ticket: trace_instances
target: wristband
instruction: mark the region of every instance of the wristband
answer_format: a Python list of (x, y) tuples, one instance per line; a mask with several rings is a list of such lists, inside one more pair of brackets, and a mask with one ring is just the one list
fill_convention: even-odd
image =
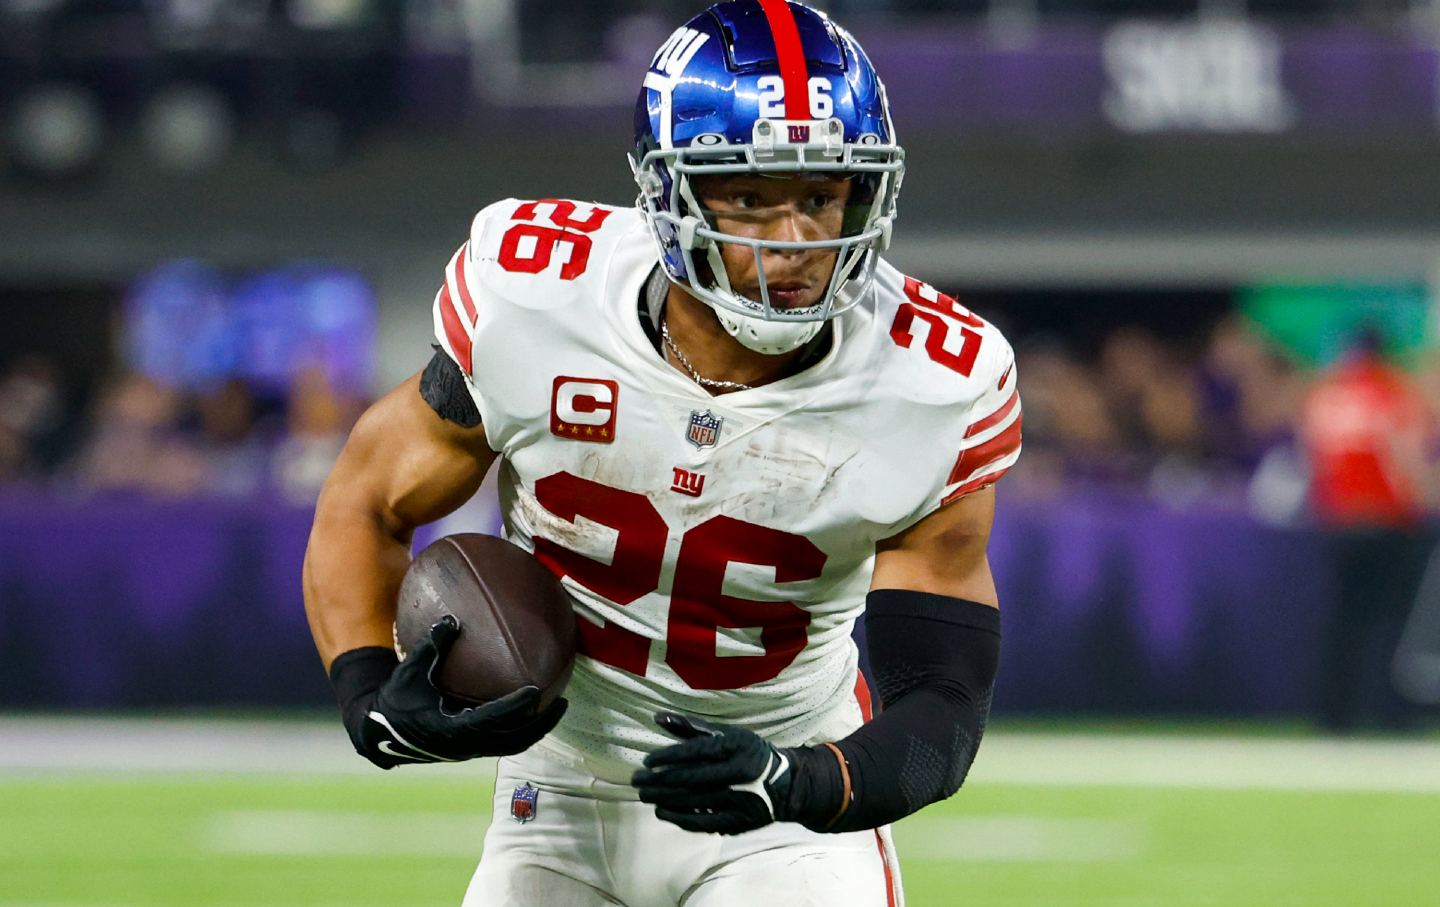
[[(349, 650), (338, 656), (330, 666), (329, 677), (348, 730), (358, 727), (358, 722), (352, 722), (352, 712), (356, 711), (355, 705), (363, 703), (368, 711), (369, 701), (391, 676), (400, 661), (393, 649), (381, 646), (368, 646)], [(359, 718), (363, 722), (364, 714), (362, 709)]]

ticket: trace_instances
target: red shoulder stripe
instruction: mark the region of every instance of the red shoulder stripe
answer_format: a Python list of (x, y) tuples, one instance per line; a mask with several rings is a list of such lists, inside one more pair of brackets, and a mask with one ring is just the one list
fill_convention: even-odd
[(468, 323), (473, 324), (477, 316), (477, 312), (469, 291), (466, 277), (465, 264), (468, 254), (468, 242), (460, 248), (455, 257), (455, 280), (461, 302), (469, 318)]
[(793, 13), (785, 0), (759, 0), (775, 41), (778, 62), (784, 86), (786, 118), (792, 120), (812, 120), (809, 101), (808, 72), (802, 43)]
[(1003, 404), (995, 412), (971, 425), (967, 430), (965, 436), (967, 438), (973, 437), (990, 429), (1004, 421), (1019, 403), (1018, 387)]
[(1010, 426), (992, 438), (973, 447), (963, 450), (958, 458), (947, 483), (952, 483), (963, 479), (989, 464), (1008, 456), (1020, 447), (1022, 436), (1023, 412), (1015, 418)]
[(472, 375), (472, 344), (469, 332), (457, 311), (450, 294), (447, 282), (440, 290), (438, 304), (446, 337), (460, 367), (466, 375)]
[(943, 498), (942, 505), (948, 504), (987, 485), (995, 483), (1008, 472), (1009, 467), (980, 477), (959, 487)]

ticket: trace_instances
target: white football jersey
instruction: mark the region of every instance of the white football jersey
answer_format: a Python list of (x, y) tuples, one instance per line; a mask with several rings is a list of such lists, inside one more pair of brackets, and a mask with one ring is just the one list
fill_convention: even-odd
[(499, 481), (506, 536), (549, 565), (573, 597), (580, 643), (565, 720), (539, 745), (584, 764), (602, 780), (624, 784), (645, 753), (673, 742), (652, 723), (656, 710), (669, 709), (749, 728), (782, 747), (842, 737), (860, 722), (854, 696), (857, 653), (850, 634), (869, 588), (876, 542), (902, 531), (950, 500), (995, 481), (1019, 458), (1021, 421), (1012, 349), (997, 329), (933, 289), (881, 262), (874, 288), (860, 304), (836, 317), (829, 352), (799, 373), (760, 387), (713, 396), (667, 363), (642, 325), (639, 302), (658, 257), (654, 241), (637, 210), (570, 201), (508, 199), (483, 209), (450, 265), (433, 309), (437, 341), (466, 374), (491, 447), (503, 455)]

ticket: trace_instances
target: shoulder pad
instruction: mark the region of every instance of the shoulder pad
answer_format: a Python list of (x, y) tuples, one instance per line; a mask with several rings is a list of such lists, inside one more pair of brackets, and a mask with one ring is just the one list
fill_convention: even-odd
[(891, 366), (906, 384), (905, 395), (916, 402), (940, 405), (967, 404), (993, 394), (1013, 381), (1014, 350), (997, 327), (928, 284), (885, 265), (876, 275), (876, 312), (880, 327), (889, 337), (880, 342), (888, 347)]
[(609, 261), (618, 245), (640, 221), (636, 210), (556, 199), (528, 201), (510, 198), (483, 208), (472, 221), (469, 240), (452, 256), (432, 308), (436, 341), (467, 377), (473, 377), (472, 349), (478, 336), (505, 320), (506, 309), (553, 310), (585, 300), (598, 300), (605, 286)]
[(956, 457), (942, 483), (937, 476), (931, 495), (916, 517), (998, 480), (1018, 459), (1021, 444), (1022, 416), (1013, 348), (996, 327), (931, 286), (887, 267), (877, 277), (876, 307), (881, 329), (889, 335), (877, 341), (887, 347), (886, 371), (898, 385), (894, 392), (922, 409), (914, 418), (930, 427), (930, 438)]
[(635, 209), (561, 199), (522, 200), (513, 198), (497, 202), (483, 209), (472, 222), (469, 250), (475, 293), (528, 308), (559, 308), (583, 299), (597, 299), (604, 288), (610, 255), (639, 219)]

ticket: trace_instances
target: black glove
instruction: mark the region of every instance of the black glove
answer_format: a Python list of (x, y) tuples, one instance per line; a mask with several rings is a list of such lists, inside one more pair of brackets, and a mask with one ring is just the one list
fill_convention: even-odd
[(364, 647), (341, 654), (331, 665), (330, 676), (339, 700), (346, 729), (357, 752), (385, 770), (406, 763), (453, 762), (484, 756), (511, 755), (525, 750), (551, 730), (563, 715), (568, 703), (561, 697), (537, 715), (540, 690), (532, 685), (480, 706), (448, 712), (432, 677), (460, 632), (459, 623), (449, 615), (431, 627), (429, 638), (415, 645), (403, 662), (387, 647)]
[(809, 748), (778, 749), (750, 730), (708, 723), (700, 719), (662, 711), (655, 716), (656, 724), (683, 741), (649, 754), (644, 760), (645, 768), (634, 773), (631, 784), (638, 789), (640, 800), (656, 806), (656, 816), (689, 831), (735, 834), (757, 829), (776, 821), (798, 821), (809, 826), (821, 826), (828, 817), (826, 804), (813, 802), (811, 776), (826, 769), (825, 760), (836, 761), (832, 755)]

